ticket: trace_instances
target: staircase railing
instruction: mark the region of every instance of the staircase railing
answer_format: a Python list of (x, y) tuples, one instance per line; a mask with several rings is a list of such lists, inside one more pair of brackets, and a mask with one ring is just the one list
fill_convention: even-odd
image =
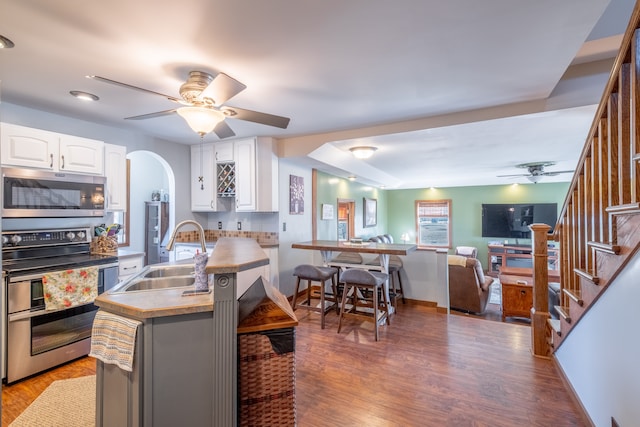
[[(533, 343), (541, 343), (541, 337), (546, 336), (546, 344), (539, 345), (535, 355), (548, 355), (558, 347), (582, 316), (597, 300), (640, 244), (640, 233), (636, 231), (640, 225), (640, 170), (638, 163), (640, 159), (640, 10), (637, 2), (633, 12), (588, 136), (555, 229), (553, 239), (560, 242), (560, 283), (561, 291), (560, 306), (547, 308), (559, 312), (559, 321), (536, 322), (532, 322)], [(541, 276), (537, 282), (534, 276), (534, 295), (546, 296), (547, 280)], [(539, 301), (539, 315), (548, 318), (548, 314), (540, 310), (548, 307)], [(546, 263), (546, 257), (536, 260), (534, 256), (534, 271), (536, 262)], [(536, 312), (536, 302), (534, 301), (534, 317)]]

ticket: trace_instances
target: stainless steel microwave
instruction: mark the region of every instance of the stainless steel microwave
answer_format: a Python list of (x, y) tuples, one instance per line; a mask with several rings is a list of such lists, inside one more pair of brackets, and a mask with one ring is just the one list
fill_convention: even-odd
[(96, 217), (103, 216), (105, 212), (105, 189), (106, 177), (87, 175), (16, 168), (2, 168), (3, 185), (2, 190), (2, 216), (12, 218), (51, 217)]

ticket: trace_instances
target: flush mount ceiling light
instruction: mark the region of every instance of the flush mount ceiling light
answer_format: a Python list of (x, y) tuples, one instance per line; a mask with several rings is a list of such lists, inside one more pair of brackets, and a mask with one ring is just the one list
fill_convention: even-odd
[(15, 45), (11, 40), (1, 35), (0, 36), (0, 48), (4, 48), (8, 49), (9, 48), (13, 48)]
[(201, 137), (213, 131), (217, 124), (224, 120), (225, 116), (222, 112), (210, 108), (198, 107), (181, 107), (176, 110), (179, 115), (184, 118), (193, 131), (201, 135)]
[(365, 159), (371, 157), (373, 154), (377, 149), (376, 147), (368, 146), (355, 146), (357, 147), (352, 147), (349, 149), (356, 158), (361, 159)]
[(93, 94), (81, 91), (70, 91), (70, 94), (75, 97), (81, 100), (88, 101), (98, 101), (99, 97)]
[(351, 181), (355, 181), (356, 180), (356, 176), (351, 175), (352, 176), (350, 176), (347, 178)]

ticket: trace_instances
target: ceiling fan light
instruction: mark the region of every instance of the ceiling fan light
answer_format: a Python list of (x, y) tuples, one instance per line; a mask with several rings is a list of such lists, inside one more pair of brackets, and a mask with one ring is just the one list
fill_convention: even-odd
[(377, 152), (377, 147), (367, 146), (355, 146), (357, 147), (352, 147), (349, 149), (356, 158), (361, 159), (365, 159), (371, 157), (376, 150)]
[(202, 136), (213, 131), (217, 124), (224, 120), (224, 114), (216, 110), (210, 108), (196, 107), (181, 107), (176, 110), (179, 115), (184, 118), (193, 131), (194, 131)]
[(538, 175), (530, 175), (525, 177), (531, 182), (535, 184), (535, 183), (539, 182), (542, 178), (542, 176)]

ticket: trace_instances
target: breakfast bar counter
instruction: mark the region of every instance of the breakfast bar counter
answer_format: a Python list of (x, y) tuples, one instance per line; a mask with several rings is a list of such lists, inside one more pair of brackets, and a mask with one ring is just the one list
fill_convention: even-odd
[[(378, 255), (380, 265), (378, 268), (383, 272), (388, 274), (389, 270), (389, 263), (390, 255), (407, 255), (417, 249), (416, 244), (401, 244), (374, 242), (368, 241), (355, 243), (348, 241), (326, 240), (313, 240), (311, 241), (292, 244), (292, 248), (296, 249), (319, 250), (322, 256), (324, 265), (364, 268), (371, 267), (363, 264), (355, 264), (351, 265), (342, 263), (338, 264), (330, 262), (334, 252), (352, 252)], [(388, 279), (384, 285), (386, 301), (390, 304), (389, 287)], [(394, 312), (392, 306), (390, 312)]]

